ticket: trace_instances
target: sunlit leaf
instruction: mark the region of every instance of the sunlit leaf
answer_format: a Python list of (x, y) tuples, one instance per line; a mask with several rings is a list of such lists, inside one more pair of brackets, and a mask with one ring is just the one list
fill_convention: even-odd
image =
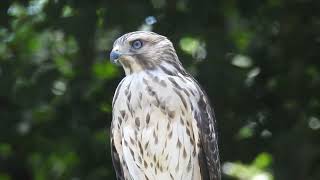
[(268, 138), (272, 137), (272, 132), (266, 129), (265, 129), (260, 133), (262, 134), (260, 134), (262, 138)]
[(223, 173), (231, 177), (233, 177), (239, 180), (273, 180), (273, 176), (272, 175), (267, 169), (270, 165), (272, 157), (269, 154), (265, 153), (260, 153), (256, 158), (251, 164), (244, 164), (240, 162), (225, 162), (222, 167), (222, 169)]
[(191, 37), (185, 37), (181, 39), (179, 43), (180, 46), (183, 51), (191, 55), (195, 52), (200, 43), (199, 40), (196, 39)]
[(254, 132), (252, 128), (247, 126), (243, 127), (239, 130), (238, 135), (241, 139), (244, 139), (249, 138), (253, 136), (253, 132)]
[(253, 84), (256, 77), (257, 76), (260, 74), (260, 68), (258, 67), (256, 67), (252, 69), (247, 73), (247, 79), (246, 77), (245, 83), (249, 86), (251, 86)]
[(31, 125), (30, 121), (26, 120), (24, 120), (20, 122), (17, 124), (16, 130), (17, 128), (17, 133), (19, 133), (21, 135), (25, 135), (29, 133), (31, 129)]
[(68, 5), (65, 5), (62, 10), (62, 17), (64, 17), (64, 18), (73, 16), (74, 13), (72, 7)]
[(65, 92), (67, 88), (67, 86), (65, 82), (60, 80), (58, 80), (54, 82), (53, 85), (52, 89), (52, 93), (58, 96), (63, 95)]
[(320, 128), (320, 122), (319, 118), (313, 116), (309, 118), (309, 123), (308, 121), (309, 128), (311, 128), (313, 130), (319, 130)]
[(239, 54), (237, 55), (235, 55), (232, 59), (231, 64), (240, 68), (248, 68), (252, 66), (252, 61), (249, 57)]
[(271, 162), (272, 162), (272, 158), (270, 154), (266, 153), (260, 153), (256, 158), (253, 163), (256, 167), (262, 169), (267, 167), (270, 166)]
[(27, 9), (28, 14), (30, 15), (34, 15), (39, 13), (43, 10), (44, 6), (48, 3), (48, 0), (32, 0), (32, 2), (31, 0)]
[(26, 15), (26, 11), (25, 7), (22, 6), (22, 5), (15, 3), (13, 3), (9, 8), (7, 12), (10, 16), (20, 17)]

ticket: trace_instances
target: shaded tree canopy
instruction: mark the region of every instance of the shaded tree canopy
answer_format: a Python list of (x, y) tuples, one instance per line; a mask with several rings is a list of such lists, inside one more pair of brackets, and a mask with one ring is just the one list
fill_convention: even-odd
[(33, 179), (111, 179), (115, 178), (112, 166), (109, 145), (109, 128), (111, 120), (111, 104), (113, 93), (124, 74), (122, 69), (109, 63), (109, 52), (115, 39), (124, 33), (140, 29), (153, 31), (166, 36), (172, 41), (183, 64), (199, 81), (210, 97), (218, 119), (219, 141), (224, 179), (249, 179), (253, 180), (292, 179), (316, 180), (320, 178), (320, 1), (312, 0), (294, 0), (290, 1), (278, 0), (252, 1), (216, 0), (145, 0), (141, 1), (125, 0), (120, 1), (102, 0), (91, 1), (81, 0), (16, 0), (0, 2), (0, 175), (0, 180)]

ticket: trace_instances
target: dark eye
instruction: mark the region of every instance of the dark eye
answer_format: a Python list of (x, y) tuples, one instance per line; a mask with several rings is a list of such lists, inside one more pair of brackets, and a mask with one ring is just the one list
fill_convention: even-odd
[(143, 45), (142, 41), (140, 40), (136, 40), (132, 42), (132, 48), (136, 49), (140, 49)]

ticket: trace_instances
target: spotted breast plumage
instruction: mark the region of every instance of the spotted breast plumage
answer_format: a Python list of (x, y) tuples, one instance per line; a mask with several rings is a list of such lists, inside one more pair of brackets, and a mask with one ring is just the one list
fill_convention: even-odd
[(221, 179), (219, 156), (215, 126), (215, 118), (205, 94), (193, 77), (185, 71), (178, 58), (171, 42), (165, 37), (152, 32), (138, 31), (125, 34), (117, 39), (114, 43), (113, 49), (109, 58), (115, 63), (122, 65), (126, 75), (117, 87), (112, 104), (113, 110), (113, 118), (111, 126), (111, 139), (112, 157), (117, 180), (126, 180), (217, 180)]

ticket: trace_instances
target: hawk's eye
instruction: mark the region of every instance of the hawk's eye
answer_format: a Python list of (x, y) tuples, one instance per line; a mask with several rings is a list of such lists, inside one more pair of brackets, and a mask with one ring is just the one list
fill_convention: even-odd
[(133, 41), (131, 45), (132, 47), (132, 48), (136, 49), (140, 49), (143, 45), (142, 41), (140, 40), (137, 40)]

